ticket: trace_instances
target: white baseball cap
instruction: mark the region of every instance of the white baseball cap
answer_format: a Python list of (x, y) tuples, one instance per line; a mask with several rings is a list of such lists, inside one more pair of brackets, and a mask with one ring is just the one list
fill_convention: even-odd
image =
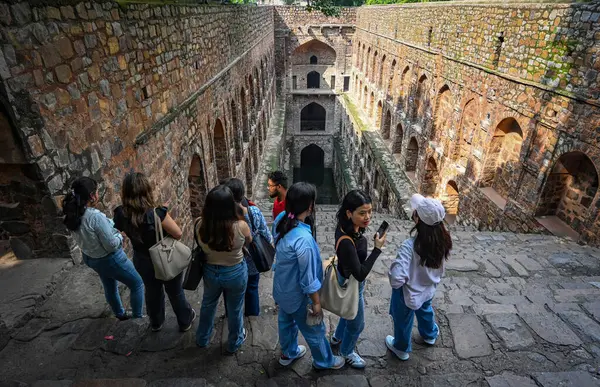
[(429, 226), (433, 226), (439, 224), (444, 220), (446, 213), (442, 203), (438, 200), (431, 198), (426, 198), (419, 194), (414, 194), (410, 200), (411, 208), (417, 212), (419, 219)]

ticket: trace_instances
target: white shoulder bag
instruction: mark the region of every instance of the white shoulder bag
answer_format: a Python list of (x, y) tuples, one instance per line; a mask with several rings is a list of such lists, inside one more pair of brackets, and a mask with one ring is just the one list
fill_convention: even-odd
[(168, 281), (174, 278), (182, 272), (190, 263), (192, 256), (190, 248), (181, 242), (169, 236), (164, 237), (161, 221), (154, 208), (155, 232), (157, 243), (149, 249), (150, 256), (154, 267), (156, 278), (163, 281)]

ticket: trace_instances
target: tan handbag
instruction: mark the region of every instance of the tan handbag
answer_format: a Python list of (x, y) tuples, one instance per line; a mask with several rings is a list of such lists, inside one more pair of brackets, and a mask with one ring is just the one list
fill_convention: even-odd
[(191, 249), (181, 242), (169, 236), (164, 237), (161, 220), (154, 209), (155, 228), (155, 232), (157, 243), (149, 249), (150, 256), (154, 267), (156, 278), (163, 281), (168, 281), (174, 278), (182, 272), (190, 264), (192, 256)]
[[(324, 262), (324, 277), (323, 284), (320, 290), (320, 297), (321, 307), (347, 320), (353, 320), (356, 316), (358, 312), (359, 294), (359, 282), (352, 276), (346, 280), (344, 284), (340, 286), (338, 278), (339, 274), (337, 268), (335, 255), (328, 260)], [(354, 242), (351, 237), (344, 235), (338, 241), (336, 245), (336, 253), (340, 242), (344, 239), (349, 239), (354, 245)]]

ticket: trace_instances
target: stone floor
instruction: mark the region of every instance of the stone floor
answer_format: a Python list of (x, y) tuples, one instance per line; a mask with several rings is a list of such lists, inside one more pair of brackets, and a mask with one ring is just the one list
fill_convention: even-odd
[[(46, 294), (37, 298), (26, 317), (12, 320), (9, 336), (0, 354), (0, 386), (301, 386), (544, 386), (600, 386), (600, 251), (550, 236), (453, 231), (454, 249), (434, 302), (442, 335), (434, 347), (416, 346), (408, 362), (401, 362), (386, 350), (383, 338), (393, 330), (388, 312), (390, 289), (386, 273), (399, 245), (407, 236), (411, 224), (376, 214), (373, 224), (375, 228), (385, 218), (391, 225), (387, 245), (369, 277), (366, 289), (366, 326), (356, 349), (369, 362), (366, 370), (317, 371), (311, 368), (310, 355), (286, 369), (277, 364), (279, 353), (275, 306), (271, 296), (272, 277), (268, 274), (261, 279), (262, 315), (245, 321), (250, 337), (234, 357), (224, 354), (224, 333), (226, 329), (221, 305), (217, 317), (215, 334), (209, 347), (201, 350), (194, 345), (195, 329), (181, 335), (169, 307), (165, 328), (159, 333), (150, 333), (147, 319), (119, 322), (108, 313), (100, 282), (94, 272), (84, 266), (62, 268)], [(27, 286), (10, 290), (15, 283), (4, 279), (21, 276), (22, 284), (41, 286), (44, 279), (33, 268), (46, 262), (28, 261), (29, 269), (0, 266), (0, 294), (27, 293)], [(320, 207), (319, 212), (319, 240), (324, 258), (333, 252), (334, 207)], [(189, 301), (199, 310), (202, 288), (195, 292), (188, 292)], [(329, 332), (336, 326), (336, 316), (327, 315)], [(5, 298), (1, 319), (7, 311)], [(52, 265), (45, 271), (56, 272), (56, 267)]]

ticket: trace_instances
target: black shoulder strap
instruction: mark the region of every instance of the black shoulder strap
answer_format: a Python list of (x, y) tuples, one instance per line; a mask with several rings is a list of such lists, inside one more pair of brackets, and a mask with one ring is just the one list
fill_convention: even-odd
[(252, 229), (252, 231), (255, 231), (254, 220), (254, 218), (250, 209), (250, 206), (245, 207), (247, 208), (248, 212), (248, 216), (250, 220), (250, 225)]

